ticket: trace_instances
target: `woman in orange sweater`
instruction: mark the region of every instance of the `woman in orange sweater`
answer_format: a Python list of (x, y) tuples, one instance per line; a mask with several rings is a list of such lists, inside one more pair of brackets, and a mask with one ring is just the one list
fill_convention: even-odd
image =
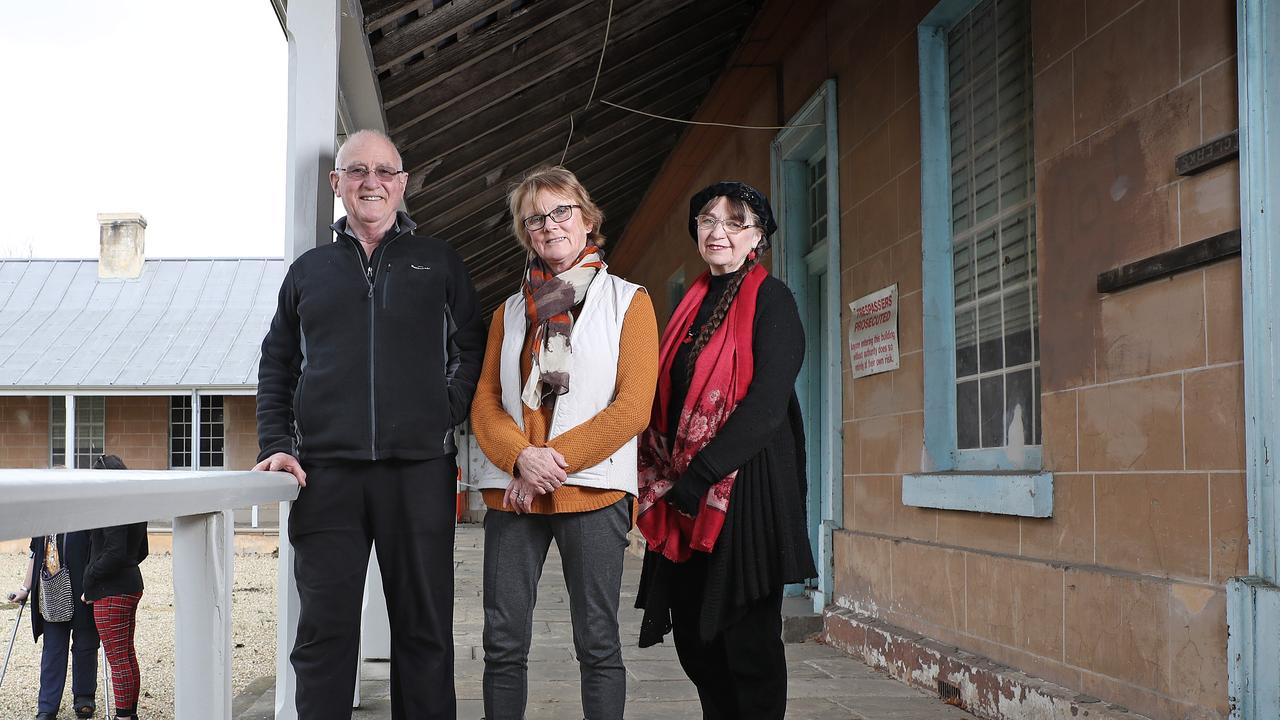
[(568, 592), (576, 653), (580, 667), (582, 707), (586, 720), (622, 720), (626, 685), (617, 618), (623, 562), (637, 487), (637, 436), (647, 425), (657, 378), (657, 331), (654, 310), (645, 289), (609, 274), (602, 258), (601, 212), (576, 177), (562, 167), (536, 169), (512, 190), (509, 199), (515, 237), (530, 253), (522, 288), (493, 314), (485, 360), (471, 412), (472, 428), (484, 456), (472, 479), (481, 487), (486, 502), (483, 606), (485, 663), (483, 686), (485, 718), (523, 718), (527, 697), (527, 663), (537, 585), (551, 540), (557, 542)]

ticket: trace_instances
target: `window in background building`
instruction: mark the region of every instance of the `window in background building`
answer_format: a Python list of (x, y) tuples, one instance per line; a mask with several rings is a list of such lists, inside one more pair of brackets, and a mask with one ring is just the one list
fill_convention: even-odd
[[(76, 396), (75, 401), (75, 439), (74, 468), (90, 469), (94, 459), (105, 451), (105, 396)], [(66, 411), (65, 398), (61, 396), (50, 397), (50, 466), (71, 466), (66, 457)]]
[[(200, 396), (199, 465), (200, 469), (222, 469), (225, 464), (225, 416), (223, 396)], [(190, 395), (171, 396), (170, 411), (170, 466), (175, 469), (192, 467), (193, 436), (192, 399)]]

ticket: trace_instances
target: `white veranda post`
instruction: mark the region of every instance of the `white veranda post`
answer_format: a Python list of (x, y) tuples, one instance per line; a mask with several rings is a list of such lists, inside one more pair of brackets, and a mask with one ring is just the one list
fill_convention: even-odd
[[(286, 259), (293, 260), (317, 244), (319, 237), (327, 238), (333, 215), (333, 196), (326, 176), (333, 163), (337, 130), (338, 68), (340, 13), (343, 3), (337, 0), (288, 3), (286, 19), (289, 65), (289, 84), (286, 174)], [(293, 559), (288, 539), (289, 503), (281, 503), (278, 579), (277, 656), (275, 699), (277, 720), (296, 720), (297, 714), (294, 704), (295, 680), (288, 657), (296, 636), (298, 616), (298, 593), (292, 570)]]

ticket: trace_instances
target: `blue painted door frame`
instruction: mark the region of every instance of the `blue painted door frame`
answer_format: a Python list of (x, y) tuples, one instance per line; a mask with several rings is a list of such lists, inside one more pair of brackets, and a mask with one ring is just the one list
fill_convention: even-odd
[[(842, 346), (840, 340), (840, 276), (839, 181), (835, 81), (828, 79), (778, 134), (771, 145), (771, 194), (780, 229), (775, 244), (774, 272), (793, 290), (809, 335), (821, 326), (820, 337), (809, 337), (807, 357), (796, 387), (805, 413), (809, 490), (809, 530), (819, 574), (816, 586), (809, 588), (817, 612), (832, 600), (833, 578), (833, 530), (841, 526), (843, 514), (842, 373)], [(805, 239), (807, 184), (802, 166), (825, 144), (826, 152), (827, 225), (825, 246), (820, 249), (808, 248)], [(789, 595), (798, 595), (805, 589), (799, 585), (786, 588)], [(814, 267), (823, 264), (825, 273)]]
[(1280, 336), (1273, 316), (1280, 307), (1280, 166), (1280, 0), (1237, 0), (1243, 311), (1249, 561), (1249, 576), (1228, 581), (1228, 665), (1232, 719), (1257, 720), (1280, 718), (1280, 506), (1280, 494), (1273, 456), (1280, 448)]

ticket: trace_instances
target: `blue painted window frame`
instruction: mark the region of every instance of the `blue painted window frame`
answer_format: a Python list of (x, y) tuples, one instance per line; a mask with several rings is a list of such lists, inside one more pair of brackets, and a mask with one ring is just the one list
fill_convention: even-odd
[[(948, 68), (948, 31), (978, 5), (980, 0), (942, 0), (918, 26), (921, 123), (921, 193), (924, 362), (924, 436), (927, 461), (924, 473), (903, 476), (903, 502), (907, 505), (1044, 517), (1052, 514), (1052, 475), (1042, 471), (1042, 446), (1030, 445), (1012, 451), (1008, 448), (958, 450), (956, 422), (956, 387), (955, 328), (952, 256)], [(958, 497), (940, 497), (936, 491), (938, 473), (951, 474), (964, 480), (965, 491)], [(1012, 503), (1007, 492), (1011, 481), (1021, 482), (1029, 478), (1038, 498), (1032, 503)]]

